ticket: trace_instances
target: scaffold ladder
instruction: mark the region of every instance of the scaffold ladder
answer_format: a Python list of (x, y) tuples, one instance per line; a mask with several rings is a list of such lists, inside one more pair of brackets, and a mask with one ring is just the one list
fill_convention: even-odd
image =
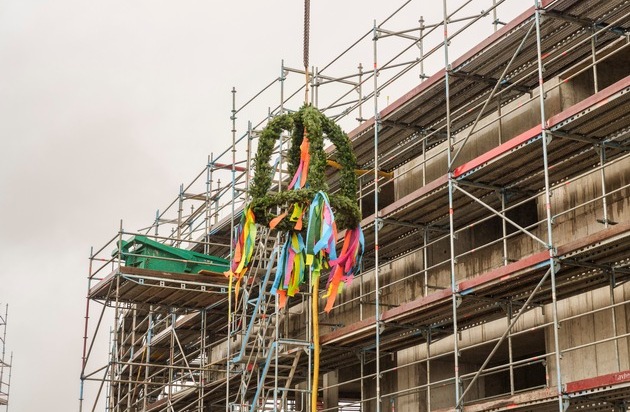
[[(281, 338), (279, 329), (281, 318), (276, 302), (276, 296), (270, 293), (273, 281), (272, 276), (277, 266), (279, 247), (279, 237), (270, 239), (269, 230), (265, 228), (259, 236), (256, 265), (258, 269), (253, 270), (245, 277), (238, 318), (233, 322), (240, 327), (234, 330), (234, 336), (240, 345), (229, 361), (229, 367), (235, 373), (240, 374), (240, 381), (238, 390), (234, 397), (230, 397), (229, 410), (237, 412), (271, 410), (286, 410), (287, 394), (293, 381), (301, 355), (312, 346), (308, 341)], [(264, 275), (258, 276), (264, 268)]]

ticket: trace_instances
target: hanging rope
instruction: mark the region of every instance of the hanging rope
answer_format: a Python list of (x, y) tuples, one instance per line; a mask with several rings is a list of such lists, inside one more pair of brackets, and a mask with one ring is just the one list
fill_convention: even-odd
[[(320, 349), (319, 342), (318, 303), (319, 297), (319, 277), (315, 276), (313, 280), (311, 293), (312, 307), (313, 349), (313, 372), (311, 392), (311, 412), (317, 412), (317, 401), (319, 374), (319, 353)], [(303, 47), (303, 60), (305, 75), (305, 97), (304, 102), (305, 106), (309, 104), (309, 46), (310, 24), (310, 0), (304, 0), (304, 24)], [(307, 130), (305, 126), (304, 131), (304, 140), (307, 140)]]
[(305, 105), (309, 104), (309, 68), (309, 46), (310, 24), (310, 0), (305, 0), (304, 5), (304, 24), (303, 47), (303, 63), (305, 71), (305, 96), (304, 103)]

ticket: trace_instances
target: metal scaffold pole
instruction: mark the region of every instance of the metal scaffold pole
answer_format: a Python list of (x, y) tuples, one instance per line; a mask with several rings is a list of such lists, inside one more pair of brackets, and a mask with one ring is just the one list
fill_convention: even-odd
[(174, 243), (177, 247), (181, 247), (182, 233), (183, 206), (184, 198), (184, 183), (180, 184), (180, 188), (178, 200), (178, 208), (177, 227), (176, 231), (177, 239), (175, 243)]
[(209, 234), (211, 225), (211, 180), (212, 166), (211, 155), (208, 155), (208, 158), (206, 167), (205, 198), (204, 237), (204, 247), (203, 245), (204, 254), (208, 254), (209, 250), (209, 244), (208, 246), (209, 238), (208, 239)]
[(91, 284), (91, 278), (93, 267), (93, 262), (94, 250), (92, 246), (90, 249), (89, 268), (89, 273), (87, 281), (86, 302), (86, 306), (84, 318), (84, 333), (83, 338), (82, 361), (80, 380), (79, 412), (82, 412), (83, 407), (85, 384), (85, 373), (86, 369), (88, 352), (87, 351), (89, 316), (90, 301), (89, 296), (89, 292)]
[[(232, 163), (231, 168), (232, 182), (231, 195), (232, 193), (230, 228), (230, 258), (232, 259), (234, 255), (235, 221), (235, 205), (236, 191), (235, 187), (236, 169), (236, 90), (234, 86), (231, 91), (232, 95), (232, 113), (230, 118), (232, 123)], [(229, 412), (230, 406), (230, 368), (232, 329), (232, 309), (233, 299), (232, 295), (233, 277), (231, 270), (229, 275), (228, 298), (228, 316), (226, 350), (226, 411)]]
[(547, 237), (547, 247), (549, 251), (549, 259), (551, 283), (553, 327), (553, 335), (555, 359), (556, 377), (556, 382), (558, 401), (558, 408), (559, 412), (564, 412), (564, 407), (561, 367), (561, 355), (559, 341), (559, 327), (557, 300), (556, 285), (556, 271), (555, 258), (556, 250), (553, 240), (553, 218), (551, 208), (551, 195), (549, 171), (548, 148), (551, 136), (547, 131), (546, 124), (545, 98), (543, 58), (541, 34), (541, 11), (542, 6), (539, 0), (534, 0), (535, 12), (536, 37), (539, 97), (541, 130), (542, 136), (543, 169), (544, 177), (544, 203), (546, 215)]
[[(114, 411), (120, 411), (121, 389), (121, 383), (117, 382), (115, 386), (114, 384), (120, 376), (120, 354), (119, 347), (121, 342), (119, 337), (120, 317), (121, 311), (122, 311), (120, 299), (120, 278), (116, 276), (115, 295), (115, 305), (114, 316), (115, 322), (114, 329), (110, 332), (113, 334), (112, 343), (111, 366), (111, 380), (110, 385), (111, 393), (116, 395), (111, 398), (117, 400), (114, 405)], [(120, 221), (118, 245), (122, 245), (124, 229), (123, 228), (123, 220), (121, 219)], [(117, 265), (120, 266), (122, 258), (122, 248), (118, 247), (118, 260)]]
[(13, 352), (11, 352), (9, 363), (9, 373), (7, 381), (7, 389), (6, 394), (7, 400), (6, 411), (4, 412), (9, 412), (10, 402), (10, 392), (11, 382), (13, 363)]
[(452, 154), (454, 149), (451, 132), (450, 93), (449, 85), (450, 77), (449, 47), (448, 26), (449, 19), (447, 7), (447, 0), (443, 0), (443, 15), (444, 35), (443, 39), (444, 59), (444, 70), (446, 122), (446, 137), (448, 145), (447, 154), (448, 171), (447, 169), (448, 179), (449, 226), (450, 274), (453, 333), (454, 391), (456, 411), (461, 411), (463, 402), (460, 403), (461, 383), (460, 383), (459, 360), (458, 323), (457, 317), (458, 297), (456, 270), (456, 257), (455, 246), (453, 193), (455, 189), (455, 184), (453, 176), (453, 164), (454, 160)]
[[(6, 333), (8, 317), (8, 304), (6, 304), (4, 316), (0, 315), (0, 326), (2, 329), (2, 336), (0, 339), (1, 350), (0, 355), (0, 401), (4, 400), (6, 403), (0, 403), (0, 405), (4, 404), (7, 406), (6, 410), (8, 411), (8, 406), (11, 368), (13, 363), (12, 358), (13, 355), (11, 353), (11, 359), (8, 365), (5, 361), (6, 351)], [(7, 385), (4, 381), (5, 368), (9, 370), (9, 382)], [(6, 386), (6, 391), (3, 391), (3, 386)]]
[[(147, 328), (146, 343), (147, 347), (146, 354), (146, 358), (149, 359), (151, 358), (151, 347), (153, 334), (154, 320), (154, 310), (153, 305), (150, 305), (149, 310), (147, 322)], [(149, 374), (150, 372), (148, 367), (145, 367), (145, 382), (149, 382)], [(147, 405), (147, 396), (143, 396), (143, 408), (146, 409)], [(144, 388), (145, 393), (149, 392), (148, 391), (148, 385), (149, 384), (145, 383)]]
[(378, 182), (379, 177), (378, 168), (378, 156), (379, 130), (380, 124), (378, 100), (378, 54), (377, 45), (379, 34), (375, 19), (373, 33), (373, 55), (374, 71), (373, 78), (374, 90), (373, 94), (374, 104), (374, 210), (375, 221), (374, 224), (374, 257), (375, 261), (374, 270), (375, 312), (375, 349), (376, 407), (376, 412), (381, 412), (381, 392), (380, 359), (380, 302), (379, 297), (380, 293), (379, 270), (379, 240), (378, 235), (380, 222), (379, 213), (378, 195), (379, 191)]

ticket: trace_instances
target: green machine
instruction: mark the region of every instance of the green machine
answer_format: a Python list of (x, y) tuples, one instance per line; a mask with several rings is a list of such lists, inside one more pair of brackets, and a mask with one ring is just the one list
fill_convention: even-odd
[[(120, 250), (121, 256), (127, 266), (135, 267), (160, 271), (179, 273), (190, 273), (194, 274), (206, 272), (218, 273), (222, 273), (228, 270), (229, 266), (229, 260), (163, 244), (140, 235), (136, 235), (129, 239), (121, 241)], [(111, 255), (116, 255), (119, 250), (115, 250)]]

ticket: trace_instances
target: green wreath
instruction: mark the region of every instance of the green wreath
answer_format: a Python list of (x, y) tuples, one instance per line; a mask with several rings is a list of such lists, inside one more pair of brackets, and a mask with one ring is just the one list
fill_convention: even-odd
[[(263, 130), (259, 140), (258, 149), (254, 161), (254, 176), (250, 190), (251, 200), (250, 206), (259, 224), (266, 225), (275, 217), (276, 207), (287, 210), (295, 204), (308, 205), (318, 191), (329, 192), (325, 179), (325, 171), (327, 160), (324, 148), (324, 137), (333, 143), (337, 149), (335, 159), (342, 166), (339, 192), (328, 196), (335, 215), (335, 220), (339, 230), (358, 227), (361, 217), (357, 202), (356, 159), (348, 137), (338, 125), (311, 106), (305, 105), (299, 111), (289, 114), (283, 114), (272, 119)], [(290, 177), (296, 173), (300, 162), (300, 148), (306, 128), (310, 145), (309, 149), (310, 159), (307, 187), (297, 190), (287, 190), (279, 192), (270, 192), (273, 172), (270, 160), (275, 145), (283, 131), (291, 131), (291, 146), (288, 152), (288, 170)], [(276, 228), (280, 230), (292, 230), (294, 224), (285, 218)]]

